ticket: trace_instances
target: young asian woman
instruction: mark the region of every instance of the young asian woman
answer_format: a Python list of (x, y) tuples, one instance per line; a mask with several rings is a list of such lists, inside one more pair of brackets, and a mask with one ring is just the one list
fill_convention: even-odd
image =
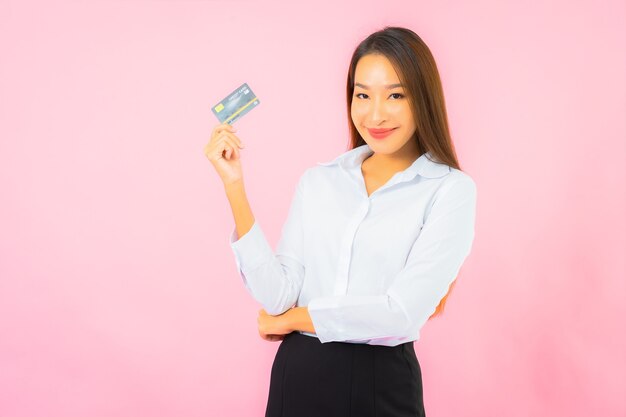
[(413, 346), (427, 320), (441, 313), (461, 267), (470, 252), (474, 236), (477, 185), (460, 167), (449, 131), (443, 91), (436, 63), (428, 47), (414, 31), (399, 27), (387, 27), (368, 36), (355, 48), (347, 74), (347, 102), (351, 148), (332, 160), (307, 168), (299, 178), (276, 251), (272, 250), (246, 199), (240, 160), (241, 142), (230, 125), (217, 125), (204, 151), (223, 181), (236, 224), (229, 240), (241, 279), (251, 295), (263, 306), (257, 319), (261, 338), (281, 342), (272, 367), (266, 417), (291, 416), (424, 416), (422, 374)]

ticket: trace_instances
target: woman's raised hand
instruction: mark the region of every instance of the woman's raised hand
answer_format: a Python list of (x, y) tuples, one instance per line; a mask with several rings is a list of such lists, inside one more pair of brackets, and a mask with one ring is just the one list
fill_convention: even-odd
[(232, 126), (226, 123), (223, 123), (216, 126), (213, 130), (210, 141), (204, 148), (204, 152), (206, 156), (211, 162), (221, 179), (225, 185), (231, 184), (242, 180), (243, 176), (240, 158), (240, 148), (243, 148), (242, 141), (233, 133), (237, 130)]

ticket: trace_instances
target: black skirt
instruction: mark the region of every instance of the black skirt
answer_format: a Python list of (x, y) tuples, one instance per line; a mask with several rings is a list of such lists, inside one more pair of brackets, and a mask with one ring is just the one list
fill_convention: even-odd
[(425, 416), (421, 372), (412, 341), (394, 347), (340, 342), (321, 343), (318, 338), (292, 331), (281, 341), (272, 367), (269, 393), (265, 417), (412, 417)]

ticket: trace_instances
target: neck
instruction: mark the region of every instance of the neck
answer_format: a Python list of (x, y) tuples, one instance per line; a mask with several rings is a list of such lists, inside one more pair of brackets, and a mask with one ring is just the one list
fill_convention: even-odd
[(385, 173), (386, 172), (396, 172), (401, 171), (409, 167), (416, 160), (421, 156), (417, 150), (417, 149), (406, 152), (400, 150), (392, 154), (388, 154), (374, 153), (364, 160), (367, 161), (366, 167), (373, 171)]

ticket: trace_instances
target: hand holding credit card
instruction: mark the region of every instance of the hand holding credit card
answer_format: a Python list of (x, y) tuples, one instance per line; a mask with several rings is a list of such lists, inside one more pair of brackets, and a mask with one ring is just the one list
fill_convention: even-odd
[(232, 124), (259, 104), (259, 100), (246, 83), (244, 83), (211, 109), (221, 123), (213, 128), (210, 141), (204, 148), (204, 154), (211, 162), (224, 184), (235, 184), (241, 182), (243, 178), (242, 166), (240, 158), (240, 149), (244, 148), (241, 139), (235, 134), (236, 130)]
[(232, 124), (241, 117), (249, 112), (253, 108), (257, 106), (260, 102), (247, 83), (244, 83), (220, 102), (211, 108), (213, 112), (221, 123), (225, 123)]

